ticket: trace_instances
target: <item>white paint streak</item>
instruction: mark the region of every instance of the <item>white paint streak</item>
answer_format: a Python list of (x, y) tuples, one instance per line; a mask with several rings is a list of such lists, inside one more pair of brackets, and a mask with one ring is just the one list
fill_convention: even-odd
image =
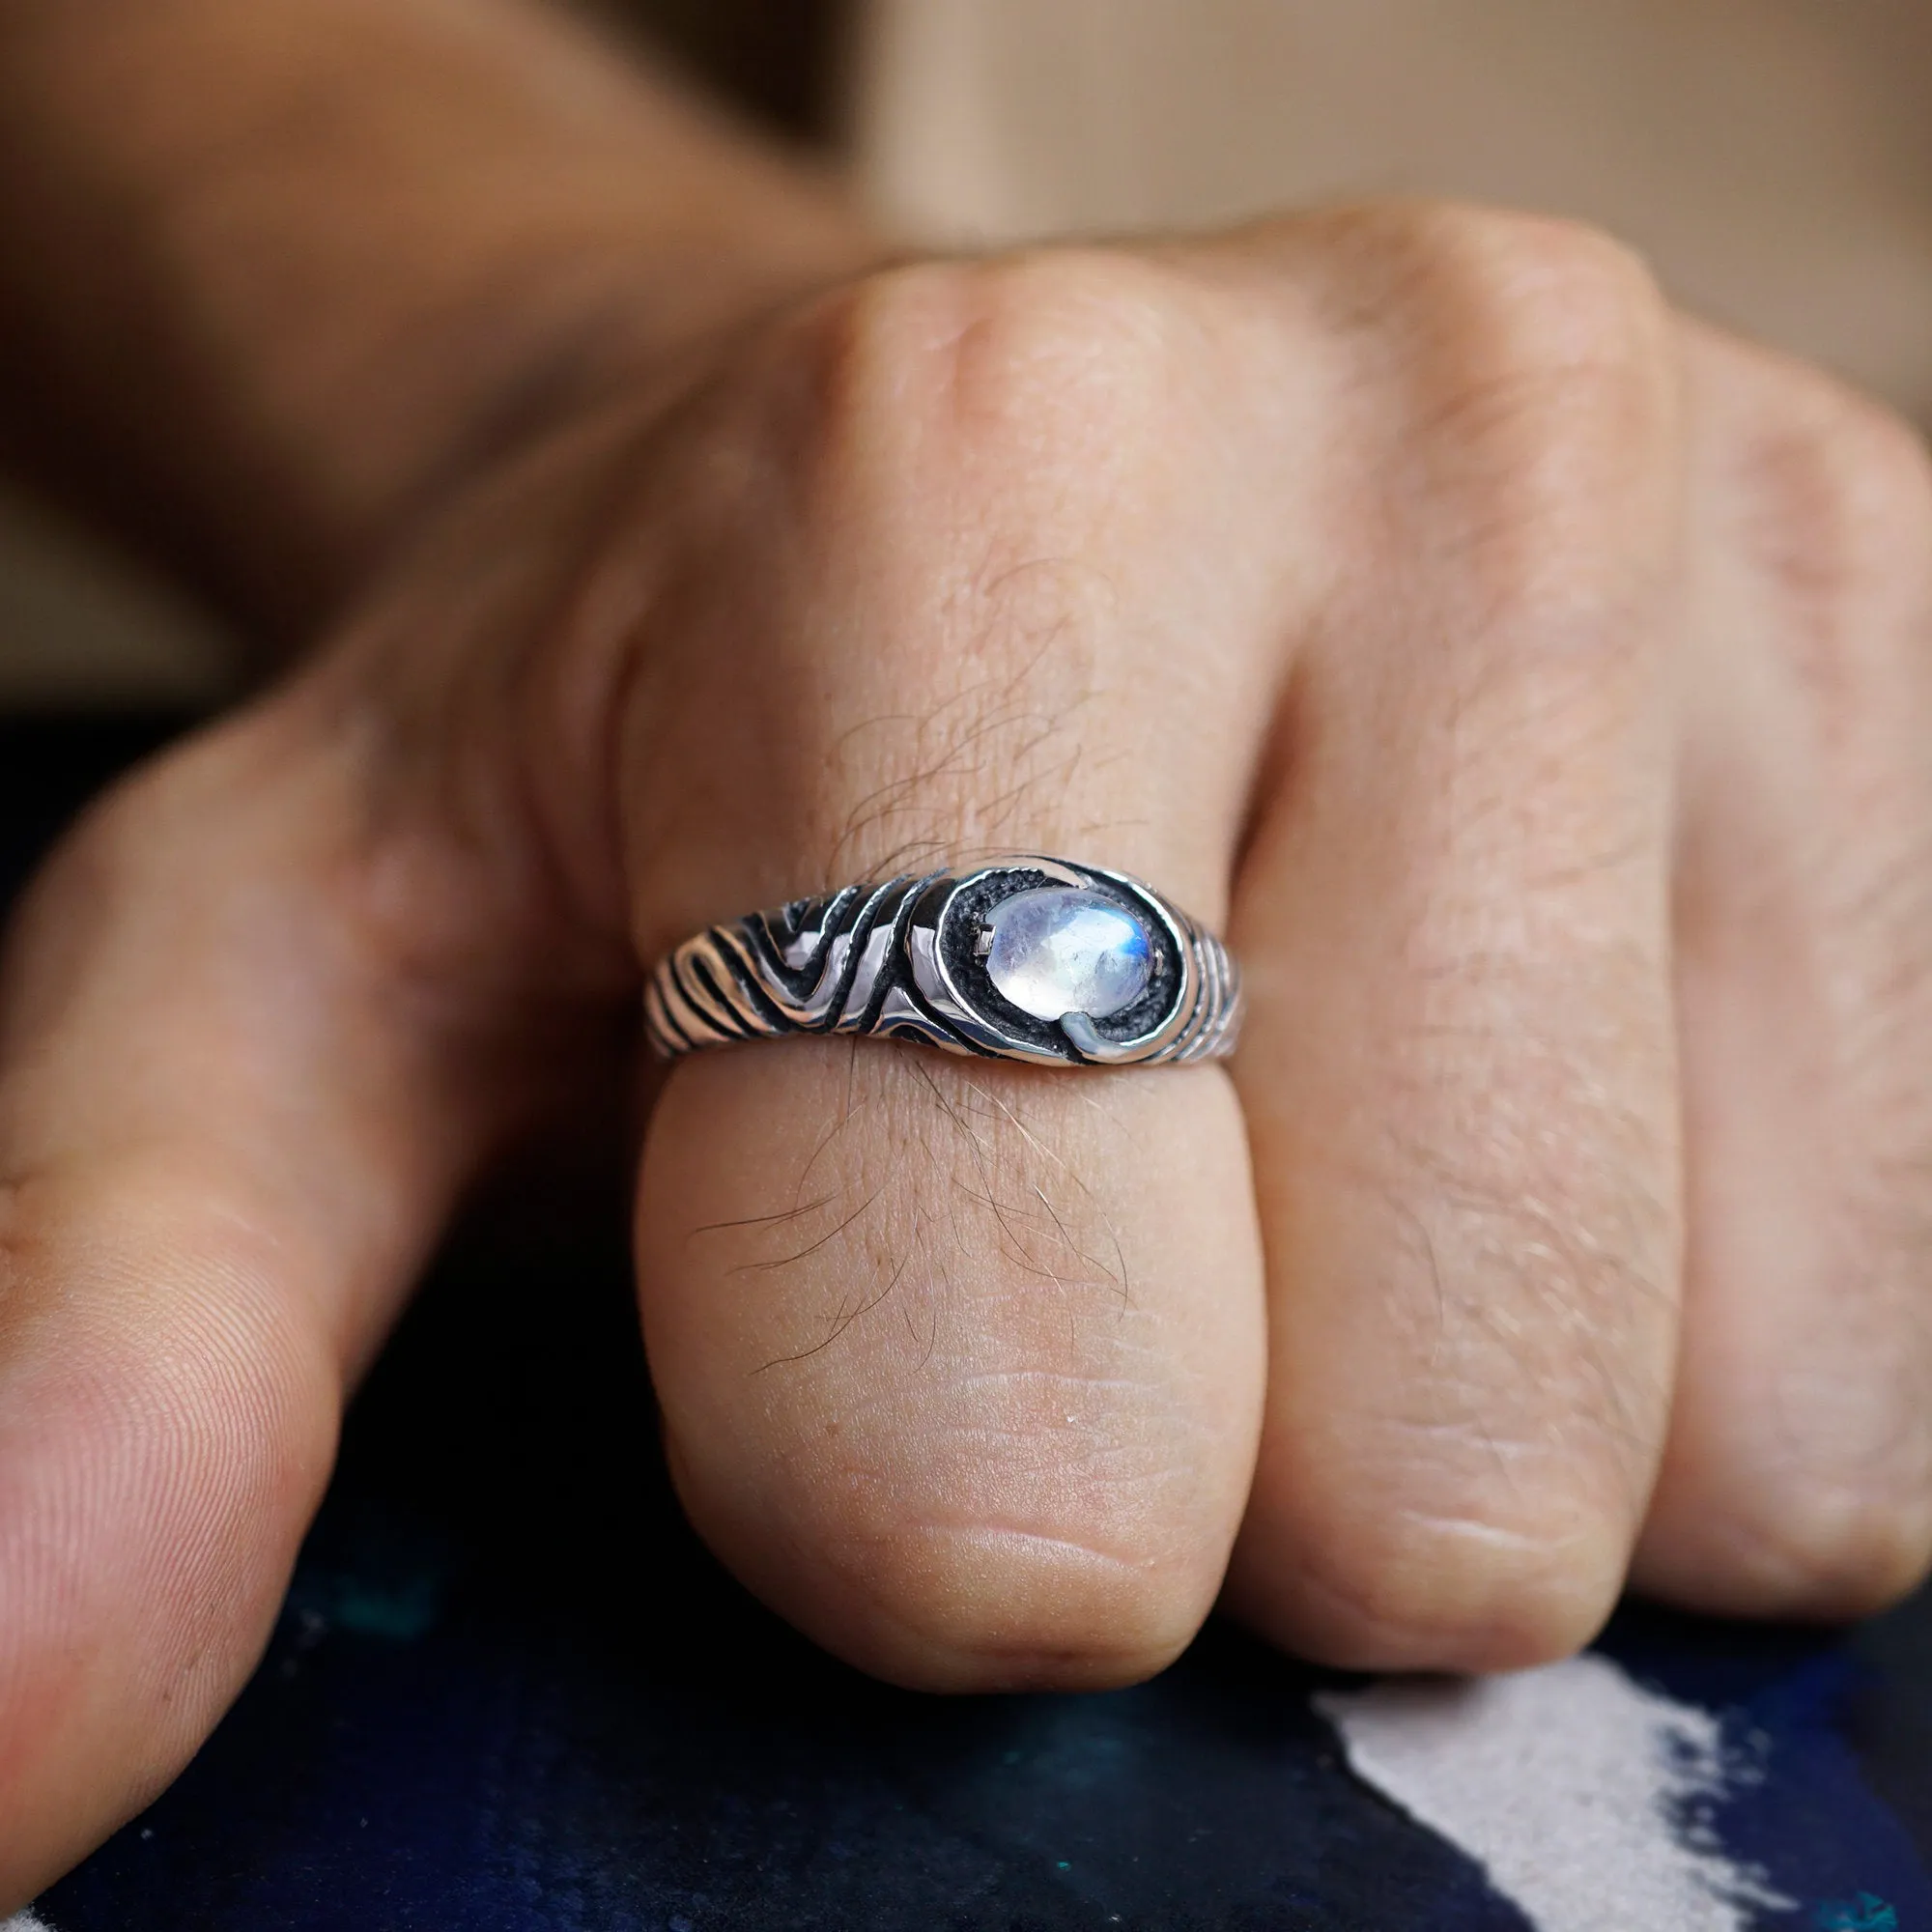
[(0, 1924), (0, 1932), (53, 1932), (43, 1922), (29, 1912), (22, 1912)]
[(1337, 1726), (1354, 1773), (1475, 1860), (1541, 1932), (1629, 1932), (1636, 1926), (1681, 1932), (1745, 1932), (1751, 1906), (1790, 1906), (1766, 1887), (1761, 1874), (1729, 1859), (1698, 1817), (1729, 1783), (1715, 1717), (1639, 1688), (1605, 1658), (1587, 1655), (1535, 1670), (1474, 1681), (1390, 1680), (1362, 1691), (1318, 1695), (1317, 1707)]

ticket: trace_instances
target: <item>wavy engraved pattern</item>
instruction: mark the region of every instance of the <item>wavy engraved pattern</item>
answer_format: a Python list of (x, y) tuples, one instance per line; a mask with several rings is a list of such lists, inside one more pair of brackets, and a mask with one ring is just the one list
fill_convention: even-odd
[[(706, 929), (681, 945), (652, 972), (645, 992), (646, 1028), (657, 1051), (667, 1057), (741, 1040), (803, 1034), (859, 1034), (913, 1040), (954, 1053), (1059, 1065), (1134, 1065), (1206, 1059), (1231, 1052), (1239, 1019), (1239, 976), (1224, 946), (1141, 882), (1122, 874), (1033, 855), (1015, 855), (967, 869), (902, 875), (802, 900)], [(1157, 994), (1122, 1029), (1072, 1011), (1054, 1024), (1034, 1019), (1006, 1005), (979, 964), (980, 921), (1006, 895), (1044, 884), (1076, 885), (1102, 892), (1132, 912), (1163, 964)]]

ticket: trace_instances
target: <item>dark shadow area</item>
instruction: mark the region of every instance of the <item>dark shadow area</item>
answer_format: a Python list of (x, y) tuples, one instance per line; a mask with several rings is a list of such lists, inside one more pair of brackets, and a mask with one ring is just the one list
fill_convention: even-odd
[(724, 100), (771, 130), (810, 147), (828, 148), (838, 139), (852, 11), (850, 0), (579, 0), (587, 12), (605, 18), (643, 45), (656, 49)]

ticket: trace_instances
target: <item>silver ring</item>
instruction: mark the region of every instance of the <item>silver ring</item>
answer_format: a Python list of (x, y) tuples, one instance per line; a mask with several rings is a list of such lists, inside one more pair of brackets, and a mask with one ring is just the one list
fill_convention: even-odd
[(1147, 885), (1119, 872), (1046, 857), (1015, 854), (967, 869), (948, 869), (857, 885), (713, 926), (679, 945), (651, 974), (645, 995), (646, 1028), (657, 1052), (669, 1059), (703, 1047), (800, 1034), (865, 1035), (922, 1042), (950, 1052), (1050, 1065), (1144, 1065), (1225, 1057), (1234, 1047), (1241, 1009), (1237, 969), (1224, 945)]

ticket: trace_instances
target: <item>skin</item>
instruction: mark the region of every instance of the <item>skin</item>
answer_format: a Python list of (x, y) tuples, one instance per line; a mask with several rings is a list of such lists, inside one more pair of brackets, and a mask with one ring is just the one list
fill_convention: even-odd
[[(753, 1591), (861, 1668), (933, 1690), (1118, 1685), (1160, 1668), (1219, 1600), (1279, 1644), (1342, 1665), (1488, 1671), (1559, 1657), (1589, 1638), (1624, 1584), (1727, 1614), (1841, 1618), (1909, 1589), (1932, 1551), (1932, 1343), (1925, 1318), (1932, 1035), (1932, 478), (1909, 431), (1822, 377), (1680, 319), (1625, 251), (1581, 229), (1465, 208), (1378, 205), (1180, 242), (894, 266), (810, 183), (728, 141), (536, 14), (328, 1), (329, 13), (168, 0), (214, 102), (301, 176), (210, 174), (97, 90), (102, 31), (138, 72), (161, 0), (102, 9), (91, 45), (14, 0), (7, 110), (52, 184), (37, 221), (89, 222), (157, 183), (128, 245), (6, 287), (25, 340), (53, 343), (67, 304), (133, 358), (70, 357), (23, 447), (101, 433), (128, 369), (190, 368), (131, 440), (120, 501), (175, 502), (173, 553), (270, 634), (315, 638), (277, 684), (110, 794), (58, 852), (14, 922), (0, 1002), (0, 1899), (23, 1898), (141, 1804), (191, 1753), (256, 1660), (328, 1466), (338, 1414), (460, 1192), (504, 1146), (603, 1094), (633, 1053), (639, 971), (698, 924), (923, 855), (1056, 850), (1138, 873), (1233, 937), (1252, 1007), (1233, 1066), (1071, 1077), (850, 1041), (717, 1052), (654, 1076), (636, 1197), (639, 1302), (673, 1469), (693, 1520)], [(277, 86), (334, 87), (319, 46), (403, 105), (327, 123), (342, 147), (286, 153)], [(467, 178), (485, 131), (535, 171), (513, 222)], [(674, 230), (706, 183), (704, 273)], [(645, 186), (611, 189), (611, 157), (649, 154)], [(183, 214), (213, 179), (226, 226)], [(61, 171), (90, 127), (108, 157)], [(403, 112), (436, 79), (454, 106)]]

